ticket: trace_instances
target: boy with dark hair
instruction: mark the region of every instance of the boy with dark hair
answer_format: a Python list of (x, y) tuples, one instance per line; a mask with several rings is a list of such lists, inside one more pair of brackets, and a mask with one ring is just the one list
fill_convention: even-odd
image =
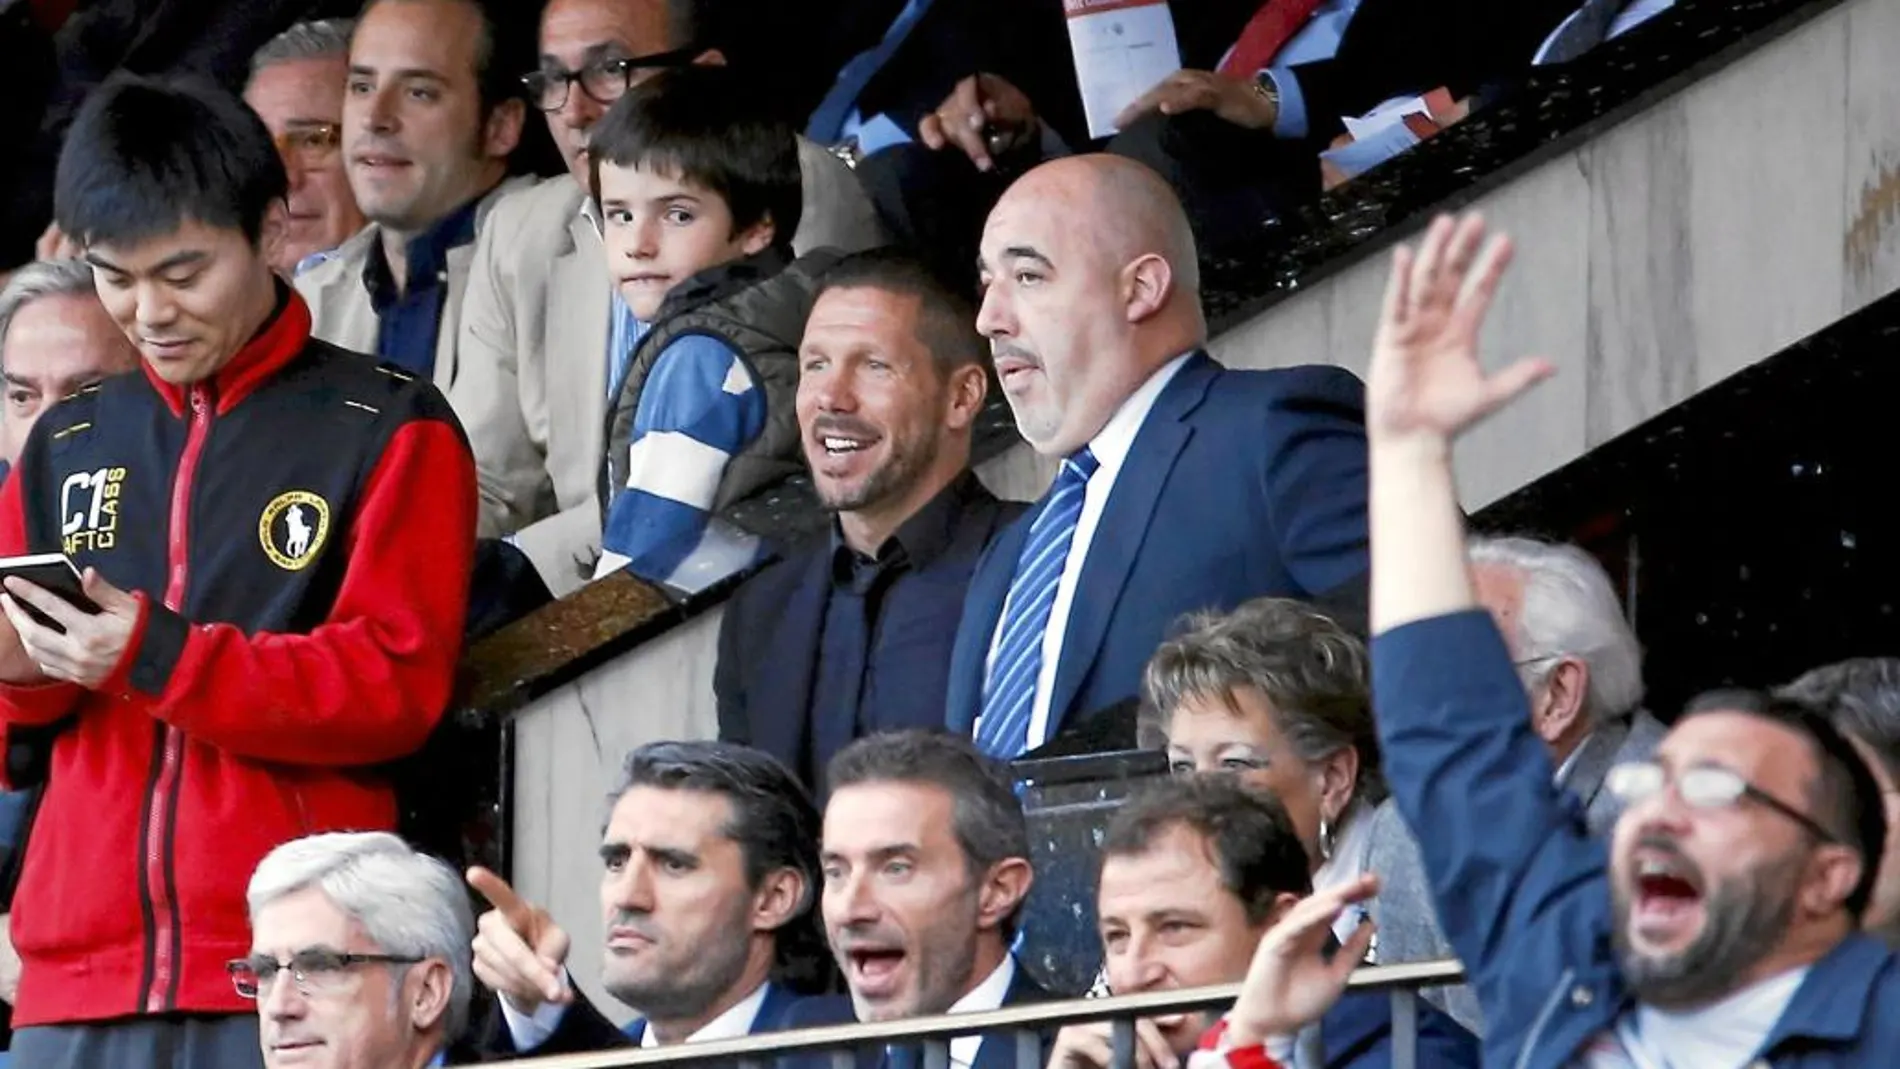
[(758, 116), (755, 93), (724, 67), (695, 66), (665, 71), (628, 90), (595, 128), (590, 141), (591, 186), (603, 221), (608, 270), (644, 332), (614, 376), (607, 462), (607, 516), (597, 577), (627, 566), (643, 578), (689, 585), (682, 569), (725, 571), (748, 564), (754, 548), (742, 544), (730, 566), (708, 568), (707, 528), (711, 514), (799, 469), (799, 436), (794, 409), (798, 345), (822, 271), (839, 257), (822, 249), (793, 262), (788, 251), (803, 201), (798, 151), (790, 126)]
[(57, 170), (56, 222), (83, 249), (107, 312), (141, 353), (144, 373), (109, 378), (44, 414), (0, 496), (0, 555), (62, 553), (81, 569), (92, 613), (15, 576), (0, 595), (0, 714), (13, 744), (50, 748), (50, 772), (18, 897), (13, 934), (25, 966), (15, 1017), (17, 1058), (36, 1067), (255, 1065), (257, 1016), (226, 978), (225, 962), (249, 953), (243, 874), (280, 843), (319, 831), (394, 827), (395, 798), (374, 768), (419, 748), (449, 700), (467, 594), (475, 504), (472, 462), (456, 421), (433, 386), (310, 338), (310, 311), (270, 269), (286, 232), (286, 171), (262, 122), (230, 95), (188, 84), (121, 76), (100, 89), (78, 115)]

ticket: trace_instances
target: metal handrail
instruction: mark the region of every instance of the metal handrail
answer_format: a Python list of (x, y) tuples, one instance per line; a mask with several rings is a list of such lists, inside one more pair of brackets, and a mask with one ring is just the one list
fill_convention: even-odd
[[(1127, 1039), (1116, 1044), (1132, 1052), (1132, 1022), (1136, 1018), (1230, 1006), (1239, 995), (1239, 983), (1096, 998), (1033, 1003), (988, 1011), (802, 1029), (707, 1042), (526, 1059), (510, 1063), (525, 1069), (596, 1069), (721, 1061), (760, 1065), (779, 1055), (830, 1049), (842, 1053), (841, 1065), (851, 1065), (855, 1049), (893, 1043), (926, 1044), (926, 1069), (943, 1060), (943, 1050), (950, 1038), (977, 1033), (1011, 1031), (1030, 1037), (1056, 1026), (1107, 1019), (1126, 1022)], [(1349, 991), (1393, 991), (1410, 1010), (1415, 989), (1464, 983), (1464, 970), (1457, 960), (1368, 966), (1355, 971), (1349, 982)], [(1395, 1013), (1394, 1066), (1402, 1064), (1399, 1053), (1410, 1053), (1411, 1043), (1396, 1034), (1401, 1014)], [(1033, 1063), (1040, 1064), (1040, 1046), (1028, 1047), (1019, 1040), (1019, 1058), (1033, 1048)]]

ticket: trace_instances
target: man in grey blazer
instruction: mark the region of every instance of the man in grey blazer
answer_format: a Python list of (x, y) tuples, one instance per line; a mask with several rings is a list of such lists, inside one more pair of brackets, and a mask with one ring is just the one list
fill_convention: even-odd
[[(603, 530), (597, 491), (612, 361), (627, 359), (641, 330), (617, 298), (589, 193), (588, 133), (627, 87), (664, 66), (724, 62), (710, 27), (695, 25), (696, 4), (686, 0), (549, 0), (541, 18), (540, 69), (526, 79), (532, 104), (542, 111), (571, 172), (504, 199), (481, 230), (460, 324), (461, 372), (448, 397), (471, 438), (480, 480), (482, 537), (510, 536), (556, 597), (578, 588), (593, 572)], [(828, 246), (853, 251), (884, 243), (875, 212), (851, 171), (837, 157), (801, 137), (799, 146), (805, 193), (794, 252)]]
[[(1519, 537), (1473, 538), (1467, 548), (1478, 598), (1497, 621), (1530, 698), (1532, 724), (1549, 749), (1555, 781), (1572, 795), (1591, 834), (1607, 837), (1621, 811), (1613, 795), (1602, 788), (1610, 767), (1651, 756), (1666, 727), (1639, 707), (1642, 696), (1641, 652), (1603, 567), (1580, 548)], [(1382, 964), (1455, 957), (1440, 929), (1415, 840), (1394, 806), (1385, 805), (1372, 815), (1368, 867), (1382, 878), (1373, 913), (1379, 925), (1375, 954)], [(1425, 996), (1475, 1033), (1483, 1034), (1477, 999), (1468, 986), (1427, 992)]]

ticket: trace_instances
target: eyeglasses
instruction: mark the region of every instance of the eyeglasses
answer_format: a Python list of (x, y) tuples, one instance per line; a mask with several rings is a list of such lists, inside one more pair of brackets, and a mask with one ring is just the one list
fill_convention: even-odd
[(544, 112), (557, 112), (566, 105), (572, 85), (577, 83), (588, 97), (602, 105), (609, 105), (621, 97), (634, 81), (636, 71), (686, 66), (699, 50), (685, 48), (637, 57), (604, 59), (593, 62), (576, 71), (557, 68), (542, 69), (523, 76), (521, 80), (533, 105)]
[[(1693, 765), (1674, 775), (1676, 793), (1689, 807), (1705, 810), (1731, 807), (1745, 797), (1792, 819), (1823, 843), (1839, 844), (1840, 840), (1809, 816), (1749, 783), (1738, 772), (1716, 765)], [(1651, 761), (1622, 763), (1611, 768), (1605, 780), (1606, 788), (1627, 807), (1657, 796), (1670, 785), (1670, 775), (1659, 763)]]
[(307, 997), (335, 992), (342, 986), (350, 970), (361, 965), (384, 964), (414, 964), (426, 960), (418, 956), (343, 953), (326, 949), (310, 949), (296, 952), (286, 964), (268, 956), (258, 955), (228, 961), (227, 971), (238, 994), (254, 1000), (270, 990), (281, 973), (288, 970), (301, 994)]
[(337, 123), (320, 122), (295, 125), (273, 138), (276, 147), (287, 166), (309, 169), (326, 165), (334, 156), (341, 144), (341, 128)]

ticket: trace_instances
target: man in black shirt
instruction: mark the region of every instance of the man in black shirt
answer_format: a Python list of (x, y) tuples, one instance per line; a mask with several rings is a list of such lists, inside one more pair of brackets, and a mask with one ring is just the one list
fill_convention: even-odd
[(884, 729), (941, 727), (949, 658), (967, 583), (982, 550), (1021, 507), (997, 501), (969, 471), (970, 434), (987, 392), (986, 359), (968, 304), (941, 286), (922, 263), (887, 249), (849, 257), (830, 272), (815, 302), (801, 346), (797, 409), (806, 456), (821, 500), (838, 515), (834, 528), (743, 586), (724, 615), (715, 683), (722, 738), (771, 752), (818, 792), (829, 757), (860, 736)]

